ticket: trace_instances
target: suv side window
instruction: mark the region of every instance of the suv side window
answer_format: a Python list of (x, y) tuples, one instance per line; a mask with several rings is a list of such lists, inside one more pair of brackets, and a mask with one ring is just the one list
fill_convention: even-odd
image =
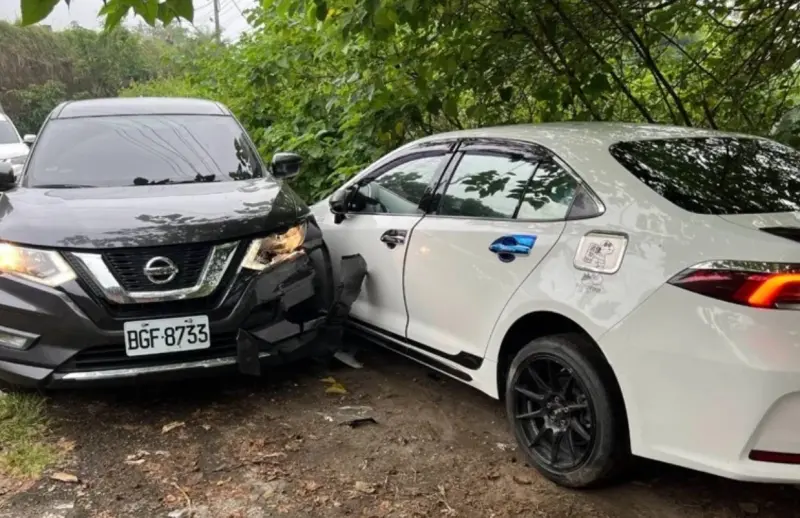
[(550, 159), (545, 159), (540, 163), (526, 192), (518, 213), (517, 218), (525, 220), (557, 220), (566, 218), (575, 197), (578, 186), (578, 181), (555, 162)]
[(426, 191), (436, 174), (446, 153), (440, 154), (408, 157), (399, 163), (392, 165), (373, 180), (360, 188), (351, 201), (347, 211), (362, 214), (385, 214), (408, 215), (422, 214), (419, 205)]

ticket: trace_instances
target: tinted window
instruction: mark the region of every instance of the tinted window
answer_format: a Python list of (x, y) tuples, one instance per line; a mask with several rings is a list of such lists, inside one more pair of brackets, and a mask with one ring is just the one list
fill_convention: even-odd
[(418, 207), (427, 188), (433, 179), (444, 156), (440, 155), (412, 158), (390, 168), (368, 184), (360, 188), (349, 208), (351, 212), (402, 214), (421, 214)]
[[(520, 200), (527, 189), (529, 181), (537, 165), (519, 155), (507, 155), (468, 153), (463, 156), (455, 171), (444, 195), (439, 213), (445, 215), (483, 218), (513, 218), (520, 204)], [(532, 193), (531, 202), (538, 203)]]
[(611, 147), (611, 154), (640, 180), (671, 202), (688, 211), (706, 214), (740, 214), (800, 211), (800, 153), (790, 148), (771, 141), (743, 138), (716, 137), (637, 141), (618, 143)]
[(523, 202), (520, 206), (517, 219), (541, 220), (564, 219), (569, 211), (578, 185), (577, 180), (554, 162), (547, 160), (540, 163), (525, 193)]
[(16, 132), (12, 124), (1, 115), (0, 116), (0, 144), (19, 143), (20, 141)]
[(24, 182), (31, 187), (50, 185), (123, 186), (202, 181), (226, 181), (247, 179), (263, 175), (260, 165), (241, 128), (231, 116), (175, 115), (99, 117), (53, 120), (46, 125), (32, 154)]

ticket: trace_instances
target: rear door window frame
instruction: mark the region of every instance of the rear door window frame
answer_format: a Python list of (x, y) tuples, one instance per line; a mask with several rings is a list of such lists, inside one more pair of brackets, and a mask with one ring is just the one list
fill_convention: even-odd
[[(600, 198), (582, 178), (562, 159), (551, 150), (541, 145), (526, 141), (502, 138), (462, 138), (458, 143), (446, 169), (443, 173), (442, 178), (432, 194), (427, 217), (481, 220), (482, 221), (511, 221), (536, 223), (543, 222), (557, 222), (598, 217), (605, 212), (605, 206)], [(524, 158), (537, 161), (536, 167), (529, 181), (534, 179), (538, 171), (540, 161), (550, 160), (576, 181), (577, 185), (569, 207), (564, 217), (555, 219), (533, 218), (490, 218), (439, 214), (449, 185), (459, 164), (467, 152), (477, 152), (483, 154), (490, 154), (507, 156), (517, 154), (521, 154)], [(597, 208), (596, 212), (578, 217), (572, 217), (572, 208), (581, 191), (591, 199)]]

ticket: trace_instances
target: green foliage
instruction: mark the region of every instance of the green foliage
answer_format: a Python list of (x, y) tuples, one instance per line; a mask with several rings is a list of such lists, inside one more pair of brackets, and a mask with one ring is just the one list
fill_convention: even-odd
[(197, 47), (197, 37), (190, 38), (179, 28), (151, 28), (130, 30), (119, 28), (111, 32), (101, 33), (78, 27), (56, 32), (44, 27), (24, 27), (0, 22), (0, 97), (0, 103), (22, 132), (35, 133), (49, 111), (62, 101), (81, 98), (115, 96), (121, 89), (135, 82), (142, 82), (183, 70), (184, 47)]
[[(132, 12), (151, 26), (156, 26), (157, 21), (167, 25), (172, 21), (182, 19), (189, 22), (193, 22), (194, 8), (192, 0), (104, 0), (104, 4), (98, 13), (105, 18), (105, 28), (110, 31), (119, 25), (122, 19)], [(22, 15), (21, 24), (25, 26), (35, 24), (45, 19), (62, 0), (20, 0), (20, 4)], [(63, 0), (65, 4), (69, 5), (71, 0)]]
[[(217, 99), (230, 106), (251, 133), (265, 159), (277, 150), (295, 150), (307, 158), (306, 170), (292, 184), (310, 200), (323, 196), (376, 157), (418, 136), (452, 129), (514, 123), (572, 120), (608, 120), (701, 126), (766, 135), (798, 101), (800, 11), (793, 3), (752, 0), (538, 0), (464, 2), (460, 0), (264, 0), (247, 15), (253, 29), (234, 44), (218, 45), (204, 40), (185, 48), (185, 56), (169, 58), (169, 73), (154, 80), (135, 77), (127, 94), (195, 95)], [(159, 0), (108, 0), (102, 12), (111, 27), (120, 9), (137, 15), (155, 25), (166, 9), (187, 20), (191, 3)]]
[(418, 136), (451, 129), (511, 123), (574, 120), (646, 121), (705, 126), (764, 135), (798, 98), (798, 46), (790, 36), (800, 28), (800, 12), (788, 6), (749, 0), (703, 2), (702, 7), (692, 0), (661, 1), (633, 0), (523, 0), (516, 2), (485, 2), (398, 0), (263, 0), (259, 9), (249, 14), (253, 30), (234, 45), (223, 47), (185, 64), (180, 81), (171, 79), (138, 86), (133, 90), (208, 96), (228, 104), (252, 133), (265, 157), (279, 149), (298, 151), (308, 159), (307, 171), (294, 181), (295, 188), (312, 200), (323, 196), (376, 157)]
[(771, 137), (778, 141), (800, 150), (800, 109), (795, 108), (785, 114), (774, 127), (771, 133)]
[(59, 81), (51, 80), (44, 83), (31, 86), (25, 89), (15, 91), (15, 107), (19, 114), (12, 118), (19, 131), (23, 133), (38, 133), (38, 129), (49, 113), (55, 106), (67, 98), (65, 85)]

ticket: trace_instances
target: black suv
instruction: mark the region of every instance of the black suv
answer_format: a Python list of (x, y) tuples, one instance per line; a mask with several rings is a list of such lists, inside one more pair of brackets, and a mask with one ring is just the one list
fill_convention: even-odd
[(298, 173), (301, 157), (288, 153), (276, 153), (268, 172), (247, 134), (228, 109), (219, 103), (199, 99), (122, 98), (65, 102), (50, 114), (37, 138), (17, 186), (10, 168), (0, 162), (0, 167), (0, 279), (0, 380), (11, 384), (44, 387), (155, 376), (184, 376), (218, 367), (292, 359), (307, 353), (332, 297), (330, 261), (320, 231), (304, 202), (280, 180)]

